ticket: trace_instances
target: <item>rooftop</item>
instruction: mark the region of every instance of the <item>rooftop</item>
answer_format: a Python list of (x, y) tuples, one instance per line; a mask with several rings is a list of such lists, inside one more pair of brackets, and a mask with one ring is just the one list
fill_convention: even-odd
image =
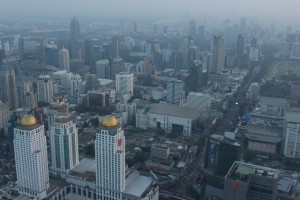
[(249, 179), (249, 177), (254, 175), (259, 176), (263, 176), (267, 178), (277, 179), (279, 177), (279, 173), (280, 173), (278, 170), (266, 167), (255, 165), (247, 163), (238, 162), (236, 161), (232, 166), (228, 172), (225, 178), (228, 179), (235, 180), (241, 182), (247, 182)]
[(142, 197), (143, 193), (151, 186), (152, 182), (153, 181), (151, 177), (143, 176), (138, 173), (140, 172), (134, 171), (126, 178), (126, 185), (124, 193), (139, 197)]
[(287, 122), (296, 123), (300, 124), (300, 112), (286, 111), (285, 114), (285, 119)]
[(148, 113), (162, 115), (176, 117), (185, 118), (194, 120), (198, 119), (201, 115), (201, 111), (200, 110), (184, 107), (180, 107), (176, 105), (166, 104), (154, 104), (150, 110), (149, 109)]

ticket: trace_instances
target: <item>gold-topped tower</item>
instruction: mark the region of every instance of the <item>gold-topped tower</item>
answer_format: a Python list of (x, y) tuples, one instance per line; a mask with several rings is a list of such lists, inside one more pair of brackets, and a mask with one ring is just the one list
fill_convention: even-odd
[(37, 125), (37, 121), (35, 117), (31, 115), (25, 115), (21, 120), (21, 124), (20, 122), (21, 126), (29, 127), (27, 126), (33, 126)]
[(117, 118), (111, 115), (107, 115), (109, 116), (105, 116), (102, 121), (101, 124), (102, 126), (109, 127), (113, 127), (118, 125), (119, 123), (120, 122), (116, 119)]

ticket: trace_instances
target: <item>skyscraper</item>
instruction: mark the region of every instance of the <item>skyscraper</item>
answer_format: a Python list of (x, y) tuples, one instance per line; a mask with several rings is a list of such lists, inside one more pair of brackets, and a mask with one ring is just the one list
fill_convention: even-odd
[(78, 74), (74, 74), (76, 75), (72, 75), (71, 79), (70, 88), (71, 96), (76, 97), (77, 97), (83, 92), (82, 79), (80, 75)]
[(237, 40), (236, 58), (236, 67), (241, 68), (245, 67), (243, 66), (243, 62), (244, 46), (244, 37), (240, 34), (239, 33)]
[(189, 83), (189, 91), (197, 92), (198, 91), (202, 90), (203, 85), (202, 68), (202, 62), (199, 60), (194, 60), (193, 65), (190, 69), (189, 78), (190, 76)]
[(194, 37), (196, 33), (196, 24), (195, 20), (190, 20), (189, 23), (189, 36), (191, 36), (194, 40), (195, 38)]
[(125, 139), (124, 132), (121, 127), (118, 121), (115, 117), (111, 116), (106, 116), (102, 121), (99, 127), (96, 131), (95, 149), (96, 155), (95, 154), (96, 166), (96, 182), (97, 194), (99, 195), (97, 199), (106, 199), (117, 200), (122, 199), (122, 194), (125, 189)]
[(80, 28), (79, 22), (76, 16), (75, 15), (71, 21), (71, 58), (74, 59), (81, 59), (82, 57), (81, 41), (81, 37)]
[(64, 178), (69, 171), (71, 169), (79, 163), (78, 144), (78, 135), (76, 126), (70, 118), (70, 115), (66, 114), (60, 114), (55, 116), (55, 120), (54, 123), (51, 127), (50, 139), (51, 149), (51, 173), (55, 176), (60, 178)]
[(58, 64), (59, 68), (67, 70), (68, 73), (70, 71), (69, 62), (69, 53), (67, 49), (63, 48), (64, 49), (60, 49), (58, 53)]
[(37, 107), (38, 105), (37, 95), (34, 91), (33, 87), (32, 82), (28, 81), (26, 82), (19, 82), (17, 85), (18, 100), (19, 104), (20, 107), (24, 107), (28, 109), (32, 109)]
[(5, 103), (8, 103), (9, 107), (11, 110), (19, 108), (18, 107), (18, 100), (16, 83), (15, 74), (13, 70), (10, 67), (6, 66), (2, 65), (4, 66), (0, 66), (0, 100)]
[(37, 85), (38, 95), (38, 101), (41, 102), (51, 102), (53, 97), (53, 88), (52, 79), (48, 76), (50, 75), (44, 75), (46, 76), (40, 75), (38, 79)]
[(116, 75), (116, 93), (120, 96), (122, 97), (120, 98), (126, 102), (133, 96), (133, 74), (125, 73), (121, 73)]
[(225, 63), (225, 53), (226, 43), (224, 39), (220, 36), (214, 36), (213, 43), (213, 65), (211, 70), (209, 71), (212, 73), (220, 73), (223, 71)]
[(47, 153), (47, 148), (46, 137), (44, 133), (44, 126), (37, 124), (36, 120), (33, 116), (25, 115), (22, 119), (19, 126), (14, 129), (14, 143), (15, 157), (16, 167), (17, 181), (18, 189), (21, 194), (25, 194), (34, 197), (38, 199), (43, 199), (46, 197), (49, 186), (48, 160)]
[(112, 39), (112, 59), (118, 58), (120, 57), (119, 53), (120, 49), (120, 39), (118, 35), (114, 35)]
[(96, 62), (95, 70), (97, 77), (97, 78), (106, 79), (110, 79), (111, 77), (111, 68), (109, 64), (109, 61), (106, 59), (102, 59), (104, 60), (100, 60)]

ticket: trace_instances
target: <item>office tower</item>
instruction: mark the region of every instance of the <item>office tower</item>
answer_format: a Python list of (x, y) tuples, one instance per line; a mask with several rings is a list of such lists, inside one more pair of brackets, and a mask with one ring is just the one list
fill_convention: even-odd
[(244, 47), (244, 37), (240, 34), (239, 33), (237, 40), (236, 58), (236, 67), (240, 68), (244, 68), (245, 66), (243, 64)]
[(71, 25), (70, 29), (71, 33), (71, 58), (74, 59), (82, 59), (81, 41), (81, 35), (79, 22), (76, 16), (75, 18), (75, 15), (71, 21)]
[[(46, 113), (47, 115), (48, 129), (50, 130), (46, 133), (50, 133), (52, 127), (55, 121), (55, 118), (57, 115), (69, 113), (68, 104), (67, 100), (61, 97), (58, 98), (53, 98), (49, 105)], [(46, 136), (49, 137), (49, 135)]]
[(17, 89), (19, 104), (20, 107), (24, 107), (30, 110), (37, 107), (38, 105), (37, 95), (34, 91), (33, 87), (32, 82), (26, 81), (28, 82), (19, 82), (17, 85)]
[(70, 115), (66, 114), (59, 114), (54, 117), (54, 122), (51, 127), (50, 139), (51, 151), (51, 174), (59, 178), (65, 178), (67, 173), (74, 167), (79, 163), (78, 142), (78, 135), (76, 126), (70, 118)]
[(224, 39), (220, 36), (214, 36), (213, 43), (213, 64), (212, 69), (208, 72), (213, 73), (220, 73), (224, 70), (225, 60), (225, 53), (226, 43)]
[(47, 148), (46, 137), (44, 133), (44, 126), (37, 123), (37, 120), (33, 116), (25, 115), (22, 119), (18, 127), (14, 128), (14, 147), (16, 168), (17, 182), (19, 192), (38, 199), (43, 199), (46, 197), (49, 186), (48, 160), (47, 153)]
[(58, 53), (58, 66), (59, 68), (67, 70), (68, 73), (70, 71), (69, 62), (70, 62), (69, 59), (69, 54), (68, 50), (63, 47), (63, 49), (60, 49)]
[(250, 164), (249, 163), (235, 162), (230, 169), (225, 177), (224, 183), (223, 200), (242, 200), (240, 199), (248, 200), (262, 200), (260, 199), (269, 200), (277, 200), (277, 190), (280, 172), (277, 170), (271, 168)]
[(196, 54), (198, 50), (197, 47), (193, 46), (194, 47), (190, 47), (188, 51), (188, 58), (187, 63), (188, 61), (187, 65), (188, 63), (188, 70), (190, 73), (190, 70), (194, 63), (194, 60), (196, 60)]
[(71, 96), (76, 97), (77, 97), (83, 92), (82, 79), (80, 75), (78, 74), (74, 74), (76, 75), (72, 75), (71, 78), (70, 88)]
[(131, 74), (123, 72), (124, 73), (117, 74), (116, 77), (116, 93), (120, 96), (123, 101), (127, 102), (133, 95), (133, 76), (132, 72)]
[(105, 108), (109, 106), (110, 95), (109, 92), (97, 91), (91, 90), (93, 91), (88, 91), (87, 96), (87, 106), (92, 107), (98, 107)]
[(169, 80), (171, 81), (167, 81), (167, 102), (173, 104), (179, 104), (182, 100), (184, 96), (183, 83), (181, 80)]
[(38, 100), (38, 102), (51, 102), (53, 97), (53, 88), (52, 79), (48, 76), (50, 75), (44, 75), (46, 76), (40, 75), (37, 82)]
[(202, 66), (202, 62), (199, 60), (195, 60), (194, 59), (193, 64), (190, 69), (189, 78), (189, 91), (198, 92), (196, 91), (201, 91), (203, 86)]
[(84, 43), (84, 47), (85, 51), (84, 53), (85, 65), (87, 65), (91, 67), (91, 73), (95, 73), (95, 66), (96, 58), (101, 56), (99, 55), (97, 56), (96, 54), (100, 54), (100, 52), (96, 52), (96, 49), (100, 47), (96, 44), (98, 44), (98, 40), (96, 39), (86, 39)]
[(204, 168), (209, 172), (212, 174), (217, 175), (225, 176), (228, 171), (234, 162), (240, 160), (241, 156), (242, 149), (240, 144), (235, 141), (234, 139), (228, 138), (225, 136), (215, 135), (213, 135), (207, 139), (206, 153), (204, 163)]
[(109, 78), (114, 80), (116, 77), (116, 75), (125, 71), (125, 67), (124, 60), (120, 57), (116, 58), (114, 58), (112, 62), (111, 69), (111, 78)]
[(5, 129), (8, 123), (9, 117), (10, 117), (9, 113), (9, 109), (8, 105), (4, 103), (0, 100), (0, 130), (3, 129)]
[(122, 199), (122, 193), (125, 189), (125, 139), (124, 132), (121, 127), (117, 119), (113, 116), (105, 116), (100, 125), (96, 130), (95, 150), (96, 154), (95, 156), (96, 164), (96, 182), (97, 194), (99, 195), (97, 199), (106, 199), (117, 200)]
[(158, 34), (158, 25), (154, 24), (156, 25), (153, 25), (153, 33), (154, 35)]
[(45, 64), (57, 67), (59, 63), (58, 62), (58, 53), (59, 51), (57, 45), (55, 45), (52, 41), (52, 44), (49, 44), (45, 46)]
[(251, 45), (250, 43), (251, 47), (252, 48), (257, 48), (257, 38), (256, 37), (252, 37), (251, 40)]
[(284, 126), (283, 130), (284, 136), (284, 156), (290, 158), (300, 158), (300, 114), (299, 110), (289, 110), (284, 112)]
[(112, 54), (112, 59), (118, 58), (116, 59), (120, 58), (119, 52), (120, 50), (120, 39), (118, 35), (114, 35), (112, 39), (112, 46), (111, 50), (112, 48), (112, 52), (111, 56)]
[(0, 67), (0, 99), (3, 103), (7, 103), (9, 106), (10, 110), (13, 110), (18, 108), (18, 100), (16, 83), (15, 74), (14, 69), (13, 71), (10, 67), (3, 65), (1, 66)]
[(205, 32), (204, 26), (199, 26), (199, 33), (200, 39), (206, 39), (204, 38), (205, 34), (204, 32)]
[(245, 17), (241, 17), (240, 20), (240, 34), (241, 34), (245, 35), (247, 32), (247, 18)]
[(194, 39), (195, 39), (194, 36), (195, 38), (196, 30), (196, 24), (195, 20), (190, 20), (189, 23), (189, 28), (188, 26), (189, 30), (188, 28), (189, 32), (188, 35), (189, 33), (189, 37), (190, 36)]

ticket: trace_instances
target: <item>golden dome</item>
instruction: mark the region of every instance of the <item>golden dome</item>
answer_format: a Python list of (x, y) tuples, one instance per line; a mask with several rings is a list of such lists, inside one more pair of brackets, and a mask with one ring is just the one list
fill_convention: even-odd
[(33, 126), (37, 124), (37, 121), (35, 117), (31, 115), (25, 115), (21, 120), (21, 126)]
[(119, 122), (114, 116), (110, 115), (109, 116), (105, 116), (102, 121), (101, 124), (102, 126), (111, 127), (116, 126), (120, 123)]

